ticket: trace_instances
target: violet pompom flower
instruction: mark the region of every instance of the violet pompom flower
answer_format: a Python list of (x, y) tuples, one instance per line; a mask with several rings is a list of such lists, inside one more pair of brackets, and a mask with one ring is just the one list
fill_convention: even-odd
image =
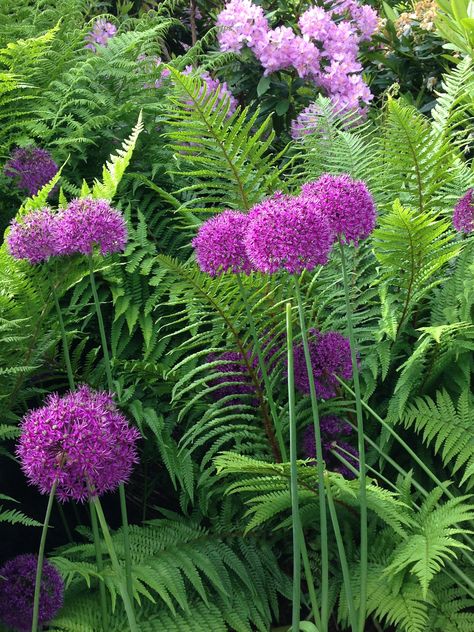
[(36, 195), (40, 189), (52, 179), (58, 171), (58, 166), (50, 155), (46, 150), (36, 147), (16, 148), (11, 157), (4, 166), (4, 174), (8, 177), (17, 178), (17, 187), (27, 192), (31, 196)]
[(243, 241), (248, 222), (248, 215), (232, 210), (226, 210), (203, 223), (192, 243), (195, 249), (197, 262), (202, 271), (214, 277), (229, 271), (235, 274), (241, 273), (248, 274), (252, 271), (252, 266), (246, 252)]
[(115, 25), (104, 18), (100, 18), (95, 22), (93, 27), (85, 37), (86, 44), (85, 48), (94, 51), (92, 52), (97, 52), (99, 48), (107, 46), (108, 40), (116, 35), (117, 29)]
[(242, 403), (242, 398), (238, 397), (240, 395), (255, 395), (255, 389), (241, 353), (229, 351), (221, 353), (212, 353), (207, 356), (207, 363), (220, 361), (212, 371), (222, 374), (212, 378), (209, 382), (209, 386), (216, 387), (210, 395), (217, 401), (226, 397), (233, 396), (234, 398), (227, 401), (227, 405), (236, 405)]
[(257, 270), (267, 273), (274, 273), (284, 269), (292, 274), (299, 273), (304, 269), (312, 270), (318, 265), (326, 265), (333, 242), (333, 234), (328, 221), (319, 211), (317, 207), (309, 197), (284, 195), (279, 192), (272, 197), (254, 206), (249, 215), (248, 227), (244, 239), (244, 243), (249, 259)]
[(33, 211), (18, 219), (12, 220), (6, 240), (10, 255), (16, 259), (24, 259), (29, 261), (32, 265), (40, 263), (49, 259), (49, 257), (58, 255), (60, 251), (60, 247), (58, 229), (58, 221), (59, 215), (53, 213), (48, 207), (42, 209)]
[(375, 227), (376, 221), (376, 210), (373, 198), (364, 182), (359, 180), (354, 180), (346, 174), (340, 175), (323, 174), (318, 180), (304, 184), (302, 188), (302, 196), (310, 198), (317, 205), (321, 212), (328, 220), (335, 235), (339, 236), (344, 243), (352, 242), (357, 246), (359, 241), (369, 236)]
[[(350, 436), (353, 431), (351, 426), (346, 422), (335, 416), (327, 416), (320, 419), (320, 427), (322, 443), (323, 455), (327, 468), (331, 471), (337, 472), (341, 474), (346, 478), (351, 479), (355, 478), (355, 474), (332, 453), (337, 452), (357, 469), (359, 452), (352, 445), (341, 439), (341, 437)], [(306, 427), (303, 437), (302, 446), (305, 458), (312, 459), (316, 459), (316, 447), (314, 429), (313, 423)], [(350, 457), (345, 451), (350, 453)]]
[[(317, 396), (327, 400), (336, 396), (336, 390), (339, 384), (337, 377), (347, 380), (352, 378), (351, 350), (349, 340), (340, 333), (332, 331), (322, 333), (315, 329), (310, 329), (308, 340), (316, 392)], [(294, 376), (296, 389), (305, 394), (310, 394), (310, 385), (302, 343), (294, 346)]]
[(22, 468), (31, 484), (36, 484), (42, 494), (50, 493), (55, 481), (57, 482), (57, 496), (62, 502), (71, 499), (82, 501), (115, 489), (129, 478), (133, 465), (137, 460), (136, 442), (140, 435), (137, 429), (130, 427), (124, 415), (117, 408), (110, 393), (100, 391), (94, 392), (87, 386), (82, 386), (77, 390), (61, 396), (53, 394), (48, 397), (45, 405), (26, 414), (21, 423), (21, 435), (17, 451)]
[[(24, 554), (11, 559), (0, 568), (0, 620), (7, 627), (20, 632), (29, 632), (32, 626), (33, 608), (37, 563), (37, 556), (29, 554)], [(39, 604), (39, 614), (38, 621), (40, 626), (51, 621), (63, 605), (64, 583), (57, 569), (45, 559), (43, 566)]]
[(107, 200), (86, 197), (72, 200), (61, 214), (59, 222), (60, 244), (61, 254), (68, 255), (78, 254), (89, 255), (93, 253), (94, 246), (99, 246), (102, 255), (124, 251), (127, 239), (127, 231), (125, 219), (122, 214), (111, 206)]
[(454, 227), (458, 232), (469, 233), (474, 232), (474, 189), (470, 188), (466, 193), (457, 203), (454, 209), (453, 216), (453, 223)]

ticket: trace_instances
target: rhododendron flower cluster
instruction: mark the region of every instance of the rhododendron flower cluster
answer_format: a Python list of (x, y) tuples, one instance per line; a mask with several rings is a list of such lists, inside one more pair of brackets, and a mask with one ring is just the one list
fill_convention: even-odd
[(107, 46), (108, 40), (116, 35), (117, 29), (115, 25), (104, 18), (99, 18), (94, 24), (94, 25), (90, 32), (86, 35), (85, 40), (87, 43), (85, 48), (97, 52), (98, 48)]
[(217, 25), (220, 29), (219, 42), (222, 51), (240, 52), (245, 45), (251, 49), (264, 68), (264, 75), (283, 69), (295, 69), (299, 76), (322, 88), (341, 112), (358, 112), (365, 115), (367, 105), (373, 97), (361, 76), (362, 66), (357, 60), (360, 42), (369, 40), (378, 27), (378, 14), (369, 6), (361, 5), (355, 0), (338, 0), (328, 9), (321, 7), (311, 7), (300, 16), (298, 23), (300, 34), (295, 33), (291, 27), (281, 26), (272, 29), (261, 7), (256, 6), (251, 0), (230, 0), (217, 18)]
[[(320, 425), (323, 453), (323, 457), (327, 467), (331, 471), (338, 472), (346, 478), (351, 479), (355, 478), (355, 474), (332, 453), (337, 452), (356, 469), (358, 469), (358, 460), (359, 454), (356, 448), (340, 437), (352, 435), (352, 427), (347, 423), (335, 416), (329, 416), (320, 418)], [(303, 451), (306, 458), (316, 459), (316, 447), (314, 429), (313, 425), (309, 424), (306, 429), (303, 438)]]
[(5, 165), (4, 172), (6, 176), (17, 179), (17, 186), (31, 196), (36, 195), (40, 189), (52, 179), (58, 171), (58, 166), (47, 151), (43, 149), (35, 147), (27, 148), (16, 148)]
[[(9, 628), (21, 632), (30, 632), (32, 625), (34, 596), (37, 565), (37, 556), (29, 554), (24, 554), (11, 559), (0, 568), (0, 621)], [(57, 569), (49, 561), (44, 561), (39, 602), (39, 612), (38, 621), (39, 625), (48, 624), (56, 615), (63, 605), (64, 583)]]
[(21, 423), (21, 434), (17, 451), (22, 468), (30, 482), (38, 487), (41, 493), (48, 494), (56, 481), (58, 498), (63, 501), (70, 499), (83, 501), (93, 496), (99, 496), (108, 491), (113, 491), (122, 483), (128, 480), (137, 457), (136, 442), (140, 435), (138, 430), (129, 426), (127, 419), (117, 408), (110, 393), (92, 390), (87, 386), (62, 396), (51, 394), (43, 407), (27, 412)]
[(367, 238), (375, 228), (376, 218), (376, 211), (373, 199), (364, 182), (354, 180), (346, 174), (338, 175), (324, 174), (316, 181), (307, 183), (302, 186), (302, 195), (310, 198), (328, 220), (334, 234), (339, 237), (345, 243), (353, 242), (356, 246), (360, 240)]
[[(337, 377), (347, 380), (352, 378), (351, 350), (349, 340), (341, 334), (335, 331), (321, 332), (313, 328), (309, 332), (308, 341), (316, 392), (317, 396), (327, 400), (336, 396), (336, 390), (339, 385)], [(301, 343), (294, 346), (294, 378), (296, 388), (304, 394), (310, 394), (310, 382), (305, 359), (303, 344)]]
[(470, 189), (458, 202), (454, 208), (453, 217), (453, 223), (454, 227), (458, 232), (469, 233), (474, 232), (474, 189)]
[(122, 251), (126, 245), (127, 233), (125, 220), (121, 213), (110, 206), (107, 200), (89, 198), (73, 199), (66, 208), (54, 213), (47, 207), (30, 213), (11, 222), (10, 231), (7, 237), (7, 244), (11, 255), (17, 259), (26, 259), (32, 264), (40, 263), (56, 256), (80, 254), (92, 254), (94, 247), (98, 246), (103, 255)]

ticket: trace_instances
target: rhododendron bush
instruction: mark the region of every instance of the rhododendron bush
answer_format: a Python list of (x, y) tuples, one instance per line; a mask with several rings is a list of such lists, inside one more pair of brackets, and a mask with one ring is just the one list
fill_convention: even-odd
[(0, 247), (0, 459), (0, 632), (163, 632), (474, 632), (474, 542), (472, 534), (474, 321), (474, 181), (472, 159), (474, 75), (467, 3), (421, 2), (411, 6), (353, 0), (302, 3), (231, 0), (227, 2), (104, 2), (19, 0), (0, 4), (0, 213), (3, 238)]

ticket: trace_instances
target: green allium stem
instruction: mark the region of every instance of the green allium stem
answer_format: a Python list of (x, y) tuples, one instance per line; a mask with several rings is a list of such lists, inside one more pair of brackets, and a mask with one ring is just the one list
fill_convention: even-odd
[(322, 629), (321, 619), (317, 597), (315, 589), (315, 585), (309, 559), (303, 530), (301, 526), (301, 534), (300, 538), (301, 548), (301, 555), (310, 599), (312, 612), (318, 632)]
[(285, 462), (287, 459), (286, 447), (282, 435), (282, 427), (273, 396), (272, 388), (267, 371), (265, 360), (252, 313), (250, 308), (249, 297), (241, 278), (240, 274), (236, 274), (239, 289), (246, 313), (255, 349), (256, 350), (260, 369), (265, 387), (266, 394), (274, 424), (275, 432), (282, 460)]
[(57, 485), (57, 481), (55, 481), (50, 492), (46, 512), (42, 530), (38, 555), (36, 574), (33, 606), (32, 625), (31, 632), (37, 632), (38, 628), (39, 607), (41, 590), (41, 586), (45, 549), (47, 535), (54, 499)]
[(350, 573), (339, 523), (330, 486), (330, 482), (327, 478), (326, 485), (328, 506), (334, 531), (343, 578), (343, 582), (346, 595), (346, 600), (352, 632), (357, 632), (358, 627), (358, 623), (356, 611), (354, 605)]
[[(96, 562), (98, 570), (101, 573), (104, 567), (102, 555), (99, 531), (95, 506), (91, 500), (89, 502), (91, 522), (96, 556)], [(106, 592), (104, 581), (100, 579), (99, 584), (99, 588), (102, 624), (103, 632), (107, 632), (108, 628), (108, 618), (107, 609)]]
[[(111, 367), (110, 357), (102, 313), (101, 306), (98, 295), (95, 279), (92, 254), (89, 257), (89, 270), (90, 280), (98, 323), (101, 342), (104, 358), (107, 381), (109, 391), (113, 394), (113, 381)], [(122, 527), (124, 543), (127, 590), (133, 607), (132, 565), (131, 560), (128, 519), (125, 489), (124, 485), (120, 483), (119, 488), (120, 503), (122, 522)]]
[(344, 248), (340, 236), (338, 238), (343, 276), (344, 291), (345, 295), (347, 328), (350, 344), (356, 408), (359, 461), (359, 493), (360, 515), (360, 601), (358, 623), (358, 632), (364, 632), (365, 627), (367, 594), (368, 559), (368, 529), (366, 483), (366, 472), (365, 449), (362, 404), (356, 343), (353, 325), (353, 314), (350, 295), (350, 290), (346, 260)]
[(299, 509), (298, 483), (297, 460), (297, 438), (294, 381), (293, 342), (293, 336), (291, 314), (291, 303), (286, 303), (286, 312), (287, 349), (288, 359), (288, 390), (289, 412), (290, 442), (290, 482), (292, 517), (293, 553), (293, 583), (292, 606), (292, 632), (299, 632), (301, 591), (301, 539), (303, 534)]
[(63, 353), (67, 371), (69, 387), (72, 392), (75, 388), (75, 384), (71, 361), (69, 351), (66, 332), (58, 297), (55, 286), (53, 281), (51, 285), (57, 315), (61, 333), (62, 339), (63, 349)]
[(97, 514), (104, 538), (114, 570), (118, 577), (119, 583), (119, 588), (124, 605), (128, 621), (130, 632), (139, 632), (135, 617), (132, 599), (129, 594), (126, 581), (123, 577), (122, 569), (120, 566), (111, 535), (102, 508), (100, 501), (98, 497), (93, 497), (91, 501)]
[(304, 307), (302, 300), (298, 277), (295, 274), (294, 279), (304, 353), (309, 382), (312, 412), (315, 436), (318, 479), (321, 543), (321, 632), (327, 632), (329, 615), (329, 561), (328, 540), (326, 495), (324, 481), (324, 472), (325, 466), (323, 458), (323, 453), (320, 427), (319, 412), (314, 379), (313, 369), (310, 355)]

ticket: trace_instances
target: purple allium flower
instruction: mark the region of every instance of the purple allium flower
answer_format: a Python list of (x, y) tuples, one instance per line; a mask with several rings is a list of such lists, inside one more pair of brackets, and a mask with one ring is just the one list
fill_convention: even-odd
[[(339, 384), (335, 376), (347, 380), (351, 379), (352, 375), (351, 350), (349, 340), (340, 333), (331, 331), (322, 333), (315, 329), (310, 329), (308, 340), (315, 384), (316, 394), (323, 399), (329, 399), (336, 396), (336, 389)], [(304, 394), (310, 394), (309, 376), (307, 371), (303, 347), (302, 343), (294, 346), (294, 376), (296, 388)]]
[(111, 206), (107, 200), (86, 197), (72, 200), (60, 217), (59, 221), (60, 244), (61, 254), (70, 255), (79, 253), (86, 255), (93, 253), (94, 246), (99, 246), (102, 255), (123, 251), (127, 240), (127, 231), (125, 219), (122, 214)]
[(27, 413), (21, 422), (21, 435), (17, 451), (23, 470), (31, 483), (37, 485), (43, 494), (49, 494), (53, 485), (57, 480), (57, 496), (62, 502), (72, 498), (82, 502), (94, 495), (99, 496), (108, 491), (112, 491), (129, 478), (133, 465), (137, 460), (136, 442), (140, 435), (137, 429), (130, 427), (124, 415), (117, 408), (110, 393), (100, 391), (94, 392), (87, 386), (82, 386), (77, 390), (62, 396), (51, 394), (42, 407)]
[(272, 197), (254, 206), (249, 215), (248, 227), (244, 239), (244, 243), (249, 259), (256, 269), (266, 273), (274, 273), (280, 270), (286, 270), (290, 273), (300, 273), (303, 269), (312, 270), (318, 265), (326, 265), (333, 242), (333, 235), (328, 221), (319, 211), (317, 207), (309, 197), (284, 195), (279, 192)]
[(99, 18), (95, 23), (91, 31), (86, 35), (85, 40), (87, 43), (85, 48), (97, 53), (98, 47), (107, 46), (108, 40), (116, 35), (117, 29), (115, 25), (104, 18)]
[(14, 259), (26, 259), (32, 264), (37, 264), (47, 260), (48, 258), (59, 254), (58, 221), (59, 215), (53, 213), (48, 207), (42, 209), (33, 211), (17, 220), (17, 219), (12, 220), (9, 233), (6, 238), (9, 252)]
[[(221, 353), (212, 353), (207, 356), (207, 363), (220, 361), (223, 364), (219, 364), (211, 371), (222, 374), (209, 380), (209, 386), (215, 387), (221, 385), (223, 385), (212, 391), (211, 396), (217, 401), (225, 397), (243, 395), (255, 395), (255, 389), (241, 353), (239, 352), (225, 352)], [(228, 401), (228, 405), (238, 404), (242, 402), (241, 398), (237, 397)]]
[(11, 157), (5, 165), (4, 172), (7, 177), (17, 178), (17, 187), (25, 191), (31, 196), (36, 195), (40, 189), (52, 179), (58, 171), (58, 166), (46, 150), (35, 147), (16, 148)]
[(226, 272), (241, 273), (249, 274), (252, 268), (244, 247), (243, 239), (248, 222), (248, 215), (231, 210), (226, 210), (203, 223), (200, 228), (197, 235), (193, 240), (192, 244), (195, 249), (197, 262), (202, 271), (214, 277)]
[(324, 216), (328, 219), (334, 234), (339, 235), (346, 244), (351, 241), (357, 246), (359, 241), (369, 236), (375, 227), (376, 219), (376, 210), (373, 198), (364, 182), (354, 180), (345, 174), (339, 175), (324, 174), (316, 181), (307, 183), (302, 186), (302, 196), (311, 198)]
[(474, 232), (474, 189), (470, 188), (465, 194), (457, 203), (454, 209), (453, 216), (453, 223), (454, 227), (458, 232), (469, 233)]
[[(24, 554), (11, 559), (0, 568), (0, 620), (7, 627), (20, 632), (27, 632), (31, 629), (32, 623), (37, 561), (37, 556), (29, 554)], [(39, 606), (39, 615), (38, 619), (40, 626), (49, 622), (53, 619), (62, 606), (63, 602), (64, 584), (59, 572), (51, 563), (45, 560), (43, 566)]]
[[(335, 416), (327, 416), (320, 419), (320, 425), (323, 453), (323, 457), (329, 470), (338, 472), (346, 478), (351, 479), (355, 477), (353, 472), (342, 463), (331, 451), (336, 451), (357, 469), (358, 467), (358, 451), (351, 445), (339, 438), (352, 435), (352, 427), (346, 422)], [(306, 428), (303, 437), (302, 445), (305, 458), (316, 459), (316, 445), (313, 424), (309, 424)], [(351, 453), (353, 457), (345, 454), (343, 450)]]

